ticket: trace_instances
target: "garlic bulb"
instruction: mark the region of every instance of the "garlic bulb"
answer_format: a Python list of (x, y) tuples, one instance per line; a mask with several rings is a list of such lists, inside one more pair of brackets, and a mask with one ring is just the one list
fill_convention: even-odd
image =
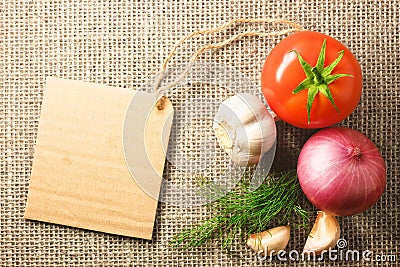
[(316, 220), (310, 234), (307, 239), (305, 244), (303, 253), (307, 254), (314, 253), (319, 256), (323, 251), (327, 251), (331, 248), (335, 247), (336, 244), (339, 239), (340, 235), (340, 227), (336, 217), (325, 212), (319, 211)]
[(277, 254), (280, 250), (284, 250), (289, 242), (290, 234), (290, 226), (279, 226), (263, 232), (250, 235), (247, 241), (247, 245), (253, 250), (258, 253), (258, 252), (262, 252), (262, 254), (270, 256)]
[(228, 98), (222, 102), (216, 115), (215, 114), (214, 129), (220, 144), (231, 157), (233, 162), (241, 166), (249, 166), (257, 164), (265, 152), (269, 150), (275, 142), (276, 136), (276, 127), (274, 119), (267, 109), (257, 96), (246, 93), (241, 93)]

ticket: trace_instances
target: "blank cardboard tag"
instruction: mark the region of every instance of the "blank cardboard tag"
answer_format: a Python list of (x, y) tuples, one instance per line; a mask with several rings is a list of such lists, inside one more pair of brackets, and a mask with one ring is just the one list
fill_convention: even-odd
[[(25, 218), (121, 235), (151, 239), (165, 159), (165, 153), (172, 122), (173, 109), (170, 101), (164, 97), (162, 109), (156, 104), (156, 95), (147, 93), (100, 85), (54, 78), (49, 78), (46, 84), (32, 169)], [(130, 171), (124, 154), (124, 145), (129, 141), (129, 149), (143, 146), (147, 149), (130, 152), (130, 165), (148, 166), (140, 169), (139, 177)], [(137, 178), (151, 183), (152, 193), (145, 192), (137, 182)], [(125, 117), (129, 118), (135, 127), (128, 127), (123, 134)], [(129, 140), (123, 140), (123, 136), (131, 136)]]

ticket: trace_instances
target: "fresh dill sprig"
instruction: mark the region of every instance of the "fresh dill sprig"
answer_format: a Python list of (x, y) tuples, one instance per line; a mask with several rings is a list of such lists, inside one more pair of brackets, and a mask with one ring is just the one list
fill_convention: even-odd
[(295, 172), (289, 172), (278, 176), (270, 176), (267, 182), (261, 185), (255, 191), (250, 191), (248, 187), (242, 185), (238, 191), (229, 193), (222, 198), (210, 204), (214, 212), (213, 217), (194, 227), (183, 231), (177, 234), (169, 244), (186, 249), (192, 247), (198, 247), (214, 239), (222, 239), (222, 247), (228, 249), (230, 248), (234, 239), (240, 236), (245, 237), (252, 233), (257, 233), (269, 229), (272, 223), (288, 225), (296, 216), (301, 218), (301, 226), (306, 226), (308, 222), (308, 212), (298, 204), (301, 191)]

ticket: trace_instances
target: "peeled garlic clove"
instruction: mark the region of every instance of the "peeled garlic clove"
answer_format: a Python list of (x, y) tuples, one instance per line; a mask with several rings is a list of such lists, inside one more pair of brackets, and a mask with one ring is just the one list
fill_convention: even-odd
[(232, 161), (241, 166), (248, 166), (257, 164), (264, 153), (268, 151), (274, 143), (276, 138), (276, 128), (274, 120), (272, 116), (257, 96), (245, 93), (233, 96), (223, 101), (215, 117), (214, 126), (216, 136), (220, 144), (227, 152), (232, 157)]
[(279, 226), (266, 231), (250, 235), (247, 241), (247, 245), (254, 251), (257, 253), (262, 252), (263, 254), (268, 256), (277, 254), (280, 250), (284, 250), (289, 242), (290, 236), (290, 226)]
[(319, 211), (316, 220), (310, 234), (307, 239), (305, 244), (303, 253), (307, 254), (314, 253), (316, 255), (320, 255), (322, 251), (327, 251), (335, 246), (340, 236), (340, 227), (336, 217), (323, 211)]

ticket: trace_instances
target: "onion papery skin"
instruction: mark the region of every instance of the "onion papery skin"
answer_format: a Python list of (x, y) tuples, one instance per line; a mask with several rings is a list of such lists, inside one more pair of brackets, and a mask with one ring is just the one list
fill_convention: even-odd
[(386, 183), (386, 170), (385, 163), (381, 154), (373, 142), (367, 137), (358, 131), (344, 127), (335, 127), (322, 130), (313, 135), (305, 144), (302, 149), (298, 160), (297, 171), (299, 182), (304, 193), (314, 206), (321, 210), (336, 216), (347, 216), (360, 213), (368, 209), (376, 203), (384, 191)]

